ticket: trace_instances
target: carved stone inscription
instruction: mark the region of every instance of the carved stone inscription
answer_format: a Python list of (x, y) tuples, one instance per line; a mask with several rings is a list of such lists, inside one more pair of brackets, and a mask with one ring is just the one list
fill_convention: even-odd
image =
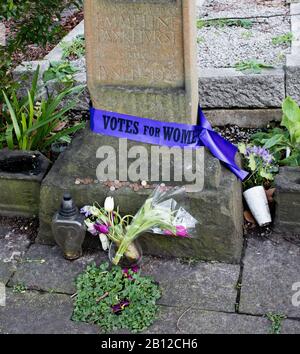
[(184, 88), (184, 65), (182, 0), (173, 1), (135, 2), (126, 0), (120, 1), (99, 0), (93, 2), (93, 16), (95, 23), (93, 35), (95, 47), (92, 48), (94, 65), (94, 80), (102, 85), (150, 87), (157, 88)]

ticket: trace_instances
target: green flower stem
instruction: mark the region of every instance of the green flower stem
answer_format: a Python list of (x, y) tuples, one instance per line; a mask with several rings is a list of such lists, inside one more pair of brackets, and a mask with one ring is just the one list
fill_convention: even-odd
[(167, 223), (163, 220), (159, 218), (147, 219), (147, 213), (140, 219), (138, 215), (129, 227), (126, 234), (123, 239), (119, 247), (113, 260), (113, 264), (117, 265), (118, 264), (131, 243), (140, 235), (155, 227), (158, 227), (170, 230), (175, 234), (176, 233), (176, 229), (171, 223)]

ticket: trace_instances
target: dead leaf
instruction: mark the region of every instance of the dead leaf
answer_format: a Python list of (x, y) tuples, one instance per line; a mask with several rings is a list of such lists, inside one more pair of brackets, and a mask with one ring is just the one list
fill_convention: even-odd
[(60, 122), (54, 129), (53, 131), (56, 132), (58, 132), (64, 129), (67, 123), (65, 122)]
[(271, 188), (265, 191), (266, 193), (267, 198), (269, 203), (272, 203), (274, 201), (273, 197), (276, 190), (276, 188)]
[(247, 210), (245, 210), (244, 213), (244, 217), (246, 221), (250, 223), (255, 225), (256, 223), (256, 222), (251, 212)]

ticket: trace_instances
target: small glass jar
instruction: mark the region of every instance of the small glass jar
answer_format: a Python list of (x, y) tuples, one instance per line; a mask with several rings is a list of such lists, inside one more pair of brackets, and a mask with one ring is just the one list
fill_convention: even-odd
[[(129, 246), (129, 248), (133, 248), (134, 252), (135, 255), (136, 253), (136, 257), (133, 258), (129, 256), (133, 252), (125, 252), (123, 256), (118, 264), (121, 268), (125, 267), (129, 268), (135, 266), (140, 266), (142, 262), (143, 255), (142, 250), (142, 248), (140, 244), (137, 240), (134, 240)], [(115, 256), (118, 249), (119, 245), (113, 242), (111, 242), (108, 254), (110, 262), (114, 265), (113, 260)]]

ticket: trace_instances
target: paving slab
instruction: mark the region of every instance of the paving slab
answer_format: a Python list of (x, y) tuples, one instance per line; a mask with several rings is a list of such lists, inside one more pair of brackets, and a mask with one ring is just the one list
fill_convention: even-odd
[(24, 256), (30, 243), (26, 235), (22, 235), (11, 232), (1, 233), (0, 236), (0, 282), (6, 284), (14, 272), (17, 268), (18, 261), (20, 261)]
[[(158, 318), (155, 322), (145, 333), (154, 334), (180, 334), (184, 333), (193, 334), (264, 334), (269, 333), (271, 324), (266, 318), (254, 316), (242, 315), (231, 313), (208, 311), (201, 310), (197, 308), (187, 308), (161, 307)], [(291, 330), (288, 327), (287, 330)]]
[(164, 306), (160, 306), (159, 311), (157, 318), (153, 324), (153, 325), (149, 327), (146, 331), (143, 332), (143, 334), (179, 334), (180, 332), (178, 328), (177, 327), (177, 322), (181, 315), (186, 309), (187, 308), (181, 307), (183, 308)]
[(277, 237), (272, 240), (249, 239), (244, 261), (244, 266), (239, 311), (242, 313), (256, 314), (277, 313), (281, 313), (293, 318), (300, 318), (300, 307), (293, 306), (292, 302), (292, 298), (296, 291), (292, 289), (294, 283), (300, 282), (300, 248), (294, 244)]
[(73, 308), (73, 303), (69, 296), (56, 294), (43, 294), (36, 292), (26, 292), (17, 294), (13, 293), (11, 289), (7, 289), (6, 295), (6, 307), (0, 307), (0, 333), (13, 334), (60, 334), (99, 333), (98, 326), (89, 325), (84, 323), (74, 322), (71, 319)]
[(294, 320), (290, 320), (288, 319), (283, 321), (281, 329), (281, 334), (300, 334), (300, 321)]
[[(100, 333), (99, 327), (80, 322), (75, 322), (70, 320), (72, 315), (73, 307), (73, 302), (69, 296), (60, 294), (53, 294), (28, 291), (24, 293), (13, 293), (12, 290), (7, 288), (6, 297), (6, 307), (0, 307), (0, 333), (11, 334), (17, 333), (24, 334), (54, 334), (58, 333), (63, 334), (95, 334)], [(197, 308), (175, 307), (160, 306), (158, 316), (154, 323), (148, 330), (143, 332), (146, 334), (178, 334), (182, 333), (197, 334), (265, 334), (270, 333), (271, 327), (271, 323), (267, 319), (262, 317), (201, 310)], [(300, 333), (300, 321), (290, 320), (289, 319), (282, 322), (282, 328), (281, 333), (286, 334), (295, 334)], [(115, 332), (125, 334), (131, 332), (126, 330)]]
[(270, 323), (267, 318), (260, 317), (221, 312), (205, 311), (192, 308), (184, 314), (178, 322), (178, 326), (182, 333), (207, 334), (262, 334), (269, 333), (270, 327)]
[(192, 305), (196, 305), (204, 309), (211, 309), (225, 311), (234, 311), (237, 293), (236, 290), (236, 285), (238, 281), (240, 266), (236, 265), (217, 263), (204, 263), (200, 262), (195, 265), (182, 264), (179, 259), (168, 259), (149, 258), (144, 261), (142, 270), (144, 274), (152, 275), (162, 288), (162, 297), (159, 301), (160, 304), (170, 306), (179, 306), (188, 307)]
[(21, 267), (20, 266), (9, 284), (12, 286), (18, 284), (22, 284), (30, 289), (37, 289), (61, 293), (73, 294), (75, 291), (75, 277), (85, 269), (87, 265), (93, 262), (99, 264), (107, 260), (107, 256), (101, 251), (96, 251), (92, 253), (83, 254), (84, 256), (74, 261), (69, 261), (64, 259), (61, 251), (56, 245), (54, 247), (36, 244), (31, 246)]

